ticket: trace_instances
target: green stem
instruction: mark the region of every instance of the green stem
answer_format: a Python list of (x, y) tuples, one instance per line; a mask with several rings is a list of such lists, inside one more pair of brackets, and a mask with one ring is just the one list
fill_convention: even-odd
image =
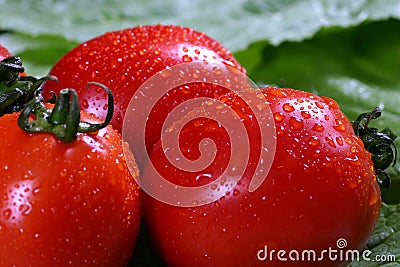
[(397, 137), (388, 127), (380, 131), (374, 127), (369, 127), (369, 123), (373, 120), (379, 118), (381, 115), (381, 111), (378, 107), (370, 112), (364, 113), (358, 116), (356, 120), (352, 122), (354, 131), (360, 138), (362, 140), (367, 151), (371, 153), (371, 157), (373, 161), (378, 181), (381, 187), (387, 188), (391, 185), (390, 177), (385, 172), (386, 169), (396, 164), (397, 152), (397, 148), (394, 141)]
[(20, 57), (9, 57), (0, 61), (0, 116), (3, 116), (4, 114), (17, 112), (23, 109), (23, 107), (39, 93), (45, 81), (50, 80), (56, 80), (56, 78), (52, 76), (47, 76), (40, 79), (30, 76), (19, 76), (24, 70)]
[(78, 95), (74, 89), (65, 89), (61, 90), (53, 108), (47, 108), (44, 103), (43, 97), (39, 95), (29, 102), (21, 113), (18, 122), (19, 126), (24, 130), (30, 132), (46, 132), (54, 134), (61, 140), (65, 142), (71, 142), (77, 139), (77, 133), (84, 133), (97, 131), (107, 126), (112, 119), (114, 107), (112, 92), (104, 85), (97, 83), (90, 83), (87, 85), (94, 84), (100, 86), (108, 93), (108, 107), (106, 119), (102, 123), (96, 124), (80, 121), (80, 112), (78, 99)]

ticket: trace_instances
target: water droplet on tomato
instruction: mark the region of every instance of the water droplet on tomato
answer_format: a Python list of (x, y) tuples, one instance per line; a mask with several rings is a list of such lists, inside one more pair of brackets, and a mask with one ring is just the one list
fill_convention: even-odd
[(238, 189), (234, 189), (233, 194), (233, 196), (239, 196), (240, 195), (240, 191)]
[(378, 195), (377, 190), (375, 187), (376, 186), (371, 185), (369, 190), (369, 194), (368, 198), (369, 202), (369, 205), (372, 206), (377, 203), (378, 199)]
[(335, 130), (343, 132), (344, 130), (345, 132), (345, 127), (343, 123), (341, 122), (343, 121), (338, 120), (340, 121), (337, 121), (335, 125), (333, 127)]
[(221, 68), (217, 66), (215, 66), (214, 68), (213, 66), (213, 71), (215, 75), (221, 75), (223, 72)]
[(348, 144), (352, 144), (352, 140), (350, 138), (346, 137), (345, 140), (346, 143)]
[(9, 220), (10, 219), (12, 214), (12, 210), (11, 209), (7, 209), (3, 211), (3, 217), (5, 220)]
[(30, 202), (26, 202), (26, 203), (20, 205), (19, 208), (19, 212), (24, 215), (28, 215), (32, 210), (32, 204)]
[(164, 78), (166, 78), (170, 77), (173, 73), (173, 72), (170, 67), (167, 66), (167, 67), (160, 72), (160, 75)]
[(303, 129), (303, 121), (300, 119), (299, 118), (291, 117), (289, 121), (289, 124), (294, 128), (292, 129), (299, 130)]
[(61, 177), (65, 177), (67, 174), (67, 169), (63, 169), (62, 171), (61, 169), (60, 175)]
[(287, 112), (291, 112), (294, 111), (294, 107), (290, 104), (289, 103), (285, 103), (283, 106), (283, 110)]
[(184, 62), (191, 62), (193, 60), (190, 56), (186, 55), (182, 56), (183, 63)]
[(28, 170), (24, 175), (23, 178), (28, 180), (29, 178), (30, 180), (35, 178), (32, 172), (32, 170)]
[(257, 104), (257, 108), (261, 111), (265, 109), (269, 106), (268, 103), (264, 102), (262, 103)]
[(315, 123), (312, 129), (315, 131), (316, 131), (320, 132), (324, 130), (324, 128), (321, 124)]
[(87, 99), (83, 99), (82, 103), (82, 107), (85, 109), (87, 109), (89, 106), (88, 100)]
[(301, 114), (303, 118), (307, 119), (311, 118), (311, 116), (309, 112), (307, 111), (301, 111)]
[(315, 147), (319, 146), (320, 142), (318, 138), (316, 137), (311, 137), (308, 142), (308, 143), (311, 147)]
[(160, 48), (158, 48), (153, 51), (154, 55), (158, 55), (157, 56), (161, 54), (161, 52), (162, 52)]
[(340, 137), (336, 137), (336, 141), (341, 147), (343, 144), (343, 139)]
[(352, 189), (356, 188), (358, 184), (356, 181), (352, 180), (351, 180), (347, 182), (348, 187)]
[(315, 104), (318, 108), (323, 109), (324, 109), (324, 105), (320, 102), (316, 102)]
[(141, 49), (139, 52), (140, 55), (143, 56), (147, 54), (147, 50), (145, 49)]
[(182, 91), (184, 94), (188, 94), (192, 91), (191, 90), (190, 86), (186, 85), (182, 87)]
[(4, 234), (7, 230), (7, 227), (5, 225), (1, 224), (0, 225), (0, 235)]
[(325, 140), (331, 147), (336, 148), (336, 147), (335, 143), (331, 137), (325, 137)]
[(283, 121), (284, 118), (285, 120), (285, 116), (280, 112), (276, 112), (274, 115), (274, 118), (275, 122), (279, 122)]
[(287, 95), (287, 94), (282, 91), (278, 89), (272, 89), (268, 92), (272, 95), (283, 98), (288, 96)]

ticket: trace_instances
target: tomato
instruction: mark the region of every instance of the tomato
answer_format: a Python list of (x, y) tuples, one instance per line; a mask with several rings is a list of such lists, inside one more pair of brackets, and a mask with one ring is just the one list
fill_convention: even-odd
[[(93, 81), (101, 83), (113, 89), (115, 100), (114, 117), (110, 124), (121, 133), (125, 113), (132, 96), (141, 85), (156, 73), (168, 67), (187, 62), (198, 61), (218, 62), (245, 72), (229, 51), (216, 41), (205, 34), (190, 28), (168, 25), (148, 25), (124, 29), (119, 31), (109, 32), (79, 45), (60, 59), (51, 70), (49, 74), (58, 77), (59, 83), (47, 83), (43, 90), (44, 95), (49, 96), (51, 91), (57, 92), (62, 88), (75, 88), (79, 94), (81, 108), (101, 118), (105, 117), (106, 103), (106, 97), (103, 91), (94, 92), (86, 89), (86, 84)], [(146, 144), (149, 151), (160, 136), (161, 126), (159, 122), (163, 121), (169, 111), (174, 107), (185, 100), (198, 96), (207, 96), (214, 97), (221, 92), (225, 92), (222, 88), (215, 86), (210, 88), (200, 84), (192, 84), (187, 88), (178, 88), (165, 96), (157, 107), (155, 107), (150, 116), (146, 132)]]
[(3, 60), (3, 59), (11, 56), (11, 54), (6, 47), (5, 47), (1, 45), (0, 46), (0, 61)]
[[(168, 266), (342, 266), (346, 263), (345, 252), (351, 249), (362, 249), (374, 229), (380, 212), (381, 198), (373, 163), (360, 138), (356, 136), (350, 122), (341, 111), (334, 100), (301, 91), (285, 88), (266, 87), (261, 90), (267, 101), (265, 106), (259, 106), (267, 116), (271, 115), (275, 124), (276, 148), (271, 167), (260, 187), (251, 193), (248, 189), (260, 157), (261, 134), (252, 110), (236, 95), (231, 93), (218, 99), (236, 112), (245, 126), (249, 144), (242, 143), (236, 144), (243, 153), (250, 151), (244, 173), (230, 191), (227, 184), (236, 174), (233, 168), (224, 172), (230, 161), (237, 165), (243, 164), (232, 152), (231, 134), (215, 120), (207, 117), (202, 108), (188, 114), (190, 120), (177, 121), (169, 131), (179, 135), (179, 148), (185, 157), (193, 162), (201, 156), (199, 148), (200, 141), (212, 138), (217, 151), (211, 164), (197, 172), (184, 171), (174, 166), (183, 158), (167, 159), (165, 152), (169, 150), (168, 144), (157, 143), (150, 155), (151, 162), (162, 177), (176, 185), (188, 187), (198, 187), (210, 183), (223, 174), (220, 184), (214, 188), (215, 192), (222, 192), (223, 197), (211, 203), (184, 207), (156, 199), (149, 194), (143, 198), (145, 221), (155, 246)], [(156, 180), (149, 162), (140, 179), (151, 184)], [(164, 190), (155, 183), (153, 190)], [(307, 254), (312, 249), (316, 254)]]
[[(139, 197), (139, 188), (129, 172), (123, 152), (121, 135), (109, 126), (92, 133), (78, 133), (75, 141), (67, 143), (60, 141), (55, 135), (48, 133), (27, 133), (17, 126), (18, 113), (7, 114), (0, 118), (0, 163), (0, 266), (126, 266), (132, 253), (139, 228), (141, 213)], [(81, 120), (98, 124), (99, 120), (82, 111)], [(132, 173), (138, 173), (135, 163), (131, 161)]]

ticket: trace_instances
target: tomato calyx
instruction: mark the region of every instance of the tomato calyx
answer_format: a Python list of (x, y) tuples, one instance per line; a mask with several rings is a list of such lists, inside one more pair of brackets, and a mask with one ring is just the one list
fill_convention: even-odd
[(5, 114), (17, 112), (23, 109), (26, 103), (35, 97), (36, 92), (40, 90), (45, 81), (50, 80), (54, 80), (55, 78), (51, 76), (47, 76), (39, 79), (31, 76), (21, 76), (19, 75), (25, 71), (20, 57), (13, 56), (3, 59), (0, 63), (0, 117)]
[(390, 188), (391, 180), (389, 176), (385, 171), (388, 167), (396, 165), (397, 152), (397, 148), (394, 142), (397, 136), (387, 127), (380, 131), (377, 128), (369, 127), (369, 123), (373, 120), (379, 118), (381, 115), (381, 111), (377, 106), (374, 110), (359, 115), (356, 120), (351, 123), (355, 132), (363, 142), (366, 149), (370, 154), (375, 167), (378, 183), (383, 188)]
[(80, 120), (80, 110), (77, 92), (73, 89), (62, 89), (59, 94), (58, 98), (54, 97), (55, 103), (52, 108), (47, 107), (42, 95), (40, 93), (36, 95), (36, 97), (26, 104), (18, 119), (18, 125), (24, 130), (30, 132), (47, 132), (56, 135), (61, 141), (68, 142), (74, 141), (77, 137), (77, 133), (82, 133), (95, 132), (107, 126), (112, 119), (114, 107), (114, 102), (111, 90), (102, 84), (95, 82), (91, 82), (87, 84), (87, 88), (92, 84), (102, 87), (107, 92), (108, 98), (108, 105), (107, 114), (105, 120), (101, 123), (96, 124), (92, 123), (84, 122)]

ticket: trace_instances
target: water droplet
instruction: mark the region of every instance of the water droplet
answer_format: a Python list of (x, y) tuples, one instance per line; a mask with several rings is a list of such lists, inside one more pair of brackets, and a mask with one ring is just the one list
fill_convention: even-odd
[(28, 203), (22, 204), (19, 206), (19, 212), (23, 214), (24, 215), (28, 215), (32, 210), (32, 204), (30, 202), (26, 202)]
[(88, 100), (87, 99), (83, 99), (82, 103), (82, 107), (85, 109), (87, 109), (89, 106)]
[(278, 89), (272, 89), (268, 92), (272, 95), (283, 98), (288, 96), (285, 94), (287, 93), (285, 93), (282, 91)]
[(291, 117), (289, 121), (289, 124), (294, 128), (292, 129), (299, 130), (303, 129), (303, 121), (300, 119), (293, 117)]
[(239, 196), (240, 195), (240, 191), (236, 189), (234, 189), (233, 194), (233, 196)]
[(167, 78), (171, 76), (173, 73), (173, 72), (170, 67), (166, 67), (165, 69), (160, 72), (160, 74), (163, 78)]
[(312, 129), (316, 131), (320, 132), (324, 130), (324, 128), (321, 124), (315, 123)]
[(7, 209), (3, 211), (3, 216), (5, 220), (9, 220), (12, 214), (12, 210), (11, 209)]
[(340, 137), (336, 137), (336, 141), (341, 147), (343, 144), (343, 139)]
[(7, 227), (5, 225), (1, 224), (0, 225), (0, 235), (4, 234), (7, 230)]
[(283, 121), (285, 117), (282, 113), (278, 112), (276, 112), (275, 114), (274, 112), (274, 116), (273, 114), (275, 122), (279, 123), (279, 122)]
[(195, 181), (199, 181), (202, 177), (203, 178), (211, 179), (212, 178), (212, 174), (206, 173), (202, 173), (198, 175), (197, 175), (195, 179), (197, 180)]
[(307, 119), (311, 118), (311, 116), (309, 112), (307, 111), (301, 111), (301, 114), (303, 118)]
[(323, 109), (324, 109), (324, 105), (320, 102), (317, 102), (315, 103), (318, 108)]
[(61, 177), (65, 177), (67, 174), (67, 169), (63, 169), (62, 171), (61, 169), (60, 175)]
[(345, 131), (345, 127), (343, 123), (341, 122), (343, 121), (338, 120), (340, 121), (337, 121), (335, 125), (334, 124), (333, 128), (338, 131), (343, 131), (341, 132)]
[(317, 147), (320, 143), (319, 139), (316, 137), (311, 137), (308, 142), (311, 147)]
[(161, 50), (162, 49), (159, 48), (155, 49), (153, 53), (158, 56), (159, 55), (161, 54)]
[(369, 205), (372, 206), (377, 203), (378, 199), (378, 194), (376, 189), (375, 186), (371, 185), (369, 191)]
[(143, 56), (147, 54), (147, 50), (145, 49), (141, 49), (139, 52), (140, 55)]
[(190, 86), (186, 85), (182, 87), (182, 91), (184, 94), (188, 94), (192, 91), (191, 90)]
[(265, 109), (269, 106), (268, 103), (264, 102), (262, 103), (257, 104), (257, 108), (261, 111)]
[(35, 178), (31, 170), (28, 170), (24, 175), (24, 179), (34, 179)]
[(183, 63), (184, 62), (191, 62), (193, 60), (190, 56), (186, 55), (182, 56)]
[(221, 75), (223, 73), (221, 68), (217, 66), (215, 66), (214, 68), (213, 66), (213, 71), (215, 75)]
[(352, 180), (351, 180), (347, 182), (348, 187), (352, 189), (356, 188), (358, 184), (356, 181)]
[(325, 141), (332, 147), (336, 148), (336, 146), (332, 138), (330, 137), (325, 137)]
[(345, 140), (346, 143), (348, 144), (352, 144), (352, 140), (350, 138), (346, 137)]
[(283, 106), (283, 110), (287, 112), (291, 112), (294, 111), (294, 107), (290, 104), (289, 103), (285, 103)]

